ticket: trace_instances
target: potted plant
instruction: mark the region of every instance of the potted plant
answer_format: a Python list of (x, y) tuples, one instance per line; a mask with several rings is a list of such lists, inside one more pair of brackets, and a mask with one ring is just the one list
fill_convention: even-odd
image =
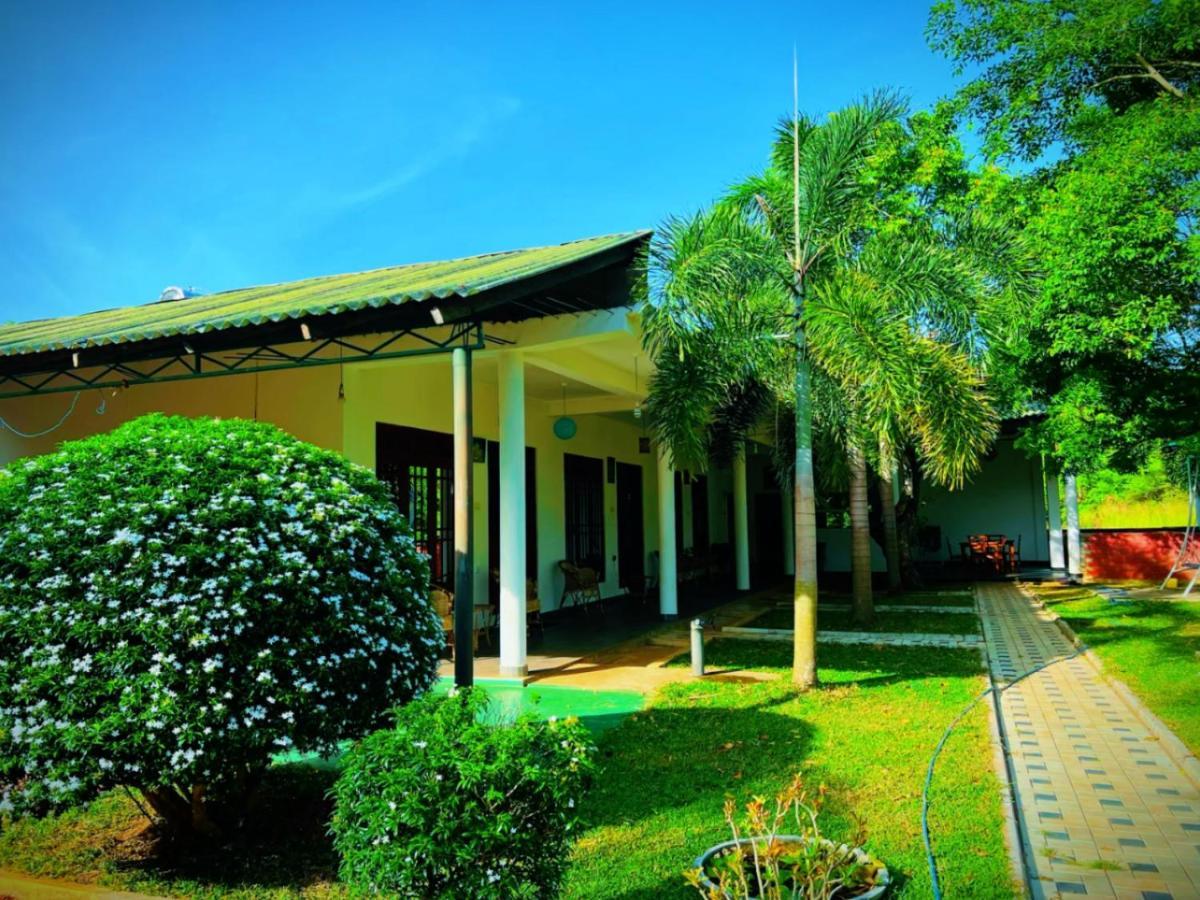
[(684, 877), (708, 900), (850, 900), (870, 900), (883, 896), (889, 885), (888, 868), (861, 848), (866, 833), (860, 828), (852, 844), (839, 844), (821, 835), (816, 817), (825, 793), (823, 785), (811, 799), (798, 774), (775, 798), (773, 811), (762, 797), (755, 797), (747, 804), (743, 825), (739, 826), (734, 800), (726, 799), (724, 813), (734, 838), (710, 848), (696, 860)]

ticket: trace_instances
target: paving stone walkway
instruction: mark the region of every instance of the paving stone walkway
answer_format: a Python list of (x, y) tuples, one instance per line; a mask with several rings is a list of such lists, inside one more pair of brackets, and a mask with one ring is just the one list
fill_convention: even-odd
[[(963, 648), (982, 648), (985, 640), (977, 635), (967, 635), (924, 633), (870, 632), (819, 630), (817, 635), (818, 641), (823, 643), (934, 647), (954, 649)], [(789, 629), (762, 628), (750, 626), (726, 626), (721, 629), (722, 633), (732, 637), (767, 640), (788, 641), (793, 640), (793, 631)]]
[(1016, 586), (1005, 583), (985, 583), (977, 588), (992, 679), (1001, 687), (1044, 664), (1048, 667), (1002, 692), (1001, 711), (1015, 776), (1014, 790), (1034, 899), (1083, 896), (1162, 900), (1200, 897), (1200, 790), (1144, 724), (1137, 711), (1117, 693), (1088, 659), (1079, 655), (1048, 613), (1036, 607)]

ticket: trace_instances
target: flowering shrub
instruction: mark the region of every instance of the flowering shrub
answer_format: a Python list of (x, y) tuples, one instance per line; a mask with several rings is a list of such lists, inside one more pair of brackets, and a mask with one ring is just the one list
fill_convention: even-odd
[(485, 715), (488, 699), (481, 689), (470, 689), (446, 697), (428, 696), (398, 711), (395, 727), (370, 735), (352, 750), (334, 790), (336, 805), (332, 826), (336, 847), (342, 856), (341, 876), (349, 885), (376, 894), (428, 897), (555, 897), (566, 866), (569, 844), (577, 830), (576, 803), (592, 774), (591, 744), (587, 730), (575, 720), (542, 722), (528, 715), (510, 723), (488, 724)]
[(424, 692), (434, 680), (442, 630), (428, 600), (428, 568), (383, 485), (367, 470), (262, 423), (152, 416), (0, 470), (0, 788), (0, 812), (44, 812), (85, 801), (118, 784), (139, 789), (157, 813), (172, 823), (210, 831), (248, 795), (272, 754), (287, 750), (330, 752), (341, 739), (356, 738), (378, 724), (381, 713)]

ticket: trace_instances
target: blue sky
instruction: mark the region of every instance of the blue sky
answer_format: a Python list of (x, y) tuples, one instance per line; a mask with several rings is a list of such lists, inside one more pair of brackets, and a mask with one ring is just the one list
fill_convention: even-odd
[(210, 290), (546, 243), (653, 225), (668, 214), (693, 210), (764, 160), (775, 120), (791, 106), (791, 47), (799, 47), (801, 106), (813, 115), (827, 112), (875, 87), (895, 86), (920, 107), (953, 90), (950, 65), (927, 48), (923, 35), (928, 2), (784, 3), (250, 3), (7, 3), (0, 19), (0, 321), (22, 320), (150, 301), (169, 283)]

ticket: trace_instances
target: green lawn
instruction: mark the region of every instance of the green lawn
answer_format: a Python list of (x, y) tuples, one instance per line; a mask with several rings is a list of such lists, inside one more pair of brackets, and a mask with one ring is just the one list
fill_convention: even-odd
[[(754, 682), (742, 675), (670, 686), (654, 697), (649, 707), (600, 733), (601, 772), (583, 810), (590, 825), (581, 835), (568, 878), (568, 897), (689, 897), (681, 873), (701, 850), (725, 837), (721, 808), (726, 794), (773, 793), (798, 768), (814, 786), (824, 783), (830, 790), (824, 825), (833, 838), (851, 834), (850, 812), (860, 815), (868, 828), (868, 848), (887, 863), (900, 883), (894, 897), (927, 897), (929, 889), (919, 830), (920, 791), (926, 763), (944, 727), (984, 685), (977, 652), (894, 647), (865, 653), (862, 647), (821, 647), (820, 689), (801, 695), (783, 678)], [(329, 809), (325, 795), (335, 772), (291, 764), (272, 769), (265, 794), (272, 799), (259, 810), (244, 843), (201, 853), (174, 852), (148, 843), (137, 810), (123, 794), (112, 793), (90, 807), (40, 822), (22, 821), (0, 832), (0, 867), (151, 893), (211, 898), (343, 897), (346, 891), (336, 882), (336, 861), (325, 830)], [(1002, 835), (1001, 809), (982, 706), (951, 740), (938, 767), (932, 824), (948, 895), (955, 897), (1013, 897)], [(791, 647), (754, 641), (716, 640), (706, 654), (712, 666), (786, 673)]]
[[(679, 875), (704, 848), (726, 838), (721, 809), (726, 796), (770, 795), (799, 769), (813, 786), (825, 784), (830, 792), (823, 824), (832, 838), (851, 835), (850, 813), (859, 814), (868, 829), (868, 848), (887, 863), (900, 884), (890, 897), (929, 897), (930, 887), (919, 832), (920, 791), (928, 759), (944, 727), (985, 686), (978, 652), (894, 647), (865, 653), (861, 647), (822, 646), (820, 654), (821, 689), (804, 694), (794, 691), (785, 677), (763, 682), (739, 677), (673, 685), (660, 692), (646, 711), (636, 714), (601, 738), (603, 770), (583, 810), (592, 823), (577, 846), (566, 892), (572, 898), (646, 898), (694, 896)], [(947, 897), (1014, 898), (1004, 844), (999, 789), (993, 773), (985, 710), (980, 706), (957, 731), (940, 760), (933, 798), (932, 826)], [(792, 648), (763, 642), (722, 639), (711, 642), (706, 656), (714, 666), (787, 672)]]
[[(818, 626), (820, 630), (888, 632), (961, 635), (978, 634), (980, 630), (978, 617), (974, 614), (944, 613), (932, 607), (929, 611), (876, 612), (874, 625), (868, 629), (854, 624), (850, 610), (820, 610), (818, 614)], [(793, 624), (793, 611), (787, 608), (774, 608), (748, 623), (747, 627), (782, 629), (791, 629)]]
[(1121, 680), (1196, 753), (1200, 754), (1200, 630), (1200, 603), (1184, 601), (1142, 601), (1115, 603), (1085, 588), (1073, 588), (1049, 584), (1031, 586), (1036, 594), (1065, 619), (1076, 633), (1102, 660), (1108, 673)]

